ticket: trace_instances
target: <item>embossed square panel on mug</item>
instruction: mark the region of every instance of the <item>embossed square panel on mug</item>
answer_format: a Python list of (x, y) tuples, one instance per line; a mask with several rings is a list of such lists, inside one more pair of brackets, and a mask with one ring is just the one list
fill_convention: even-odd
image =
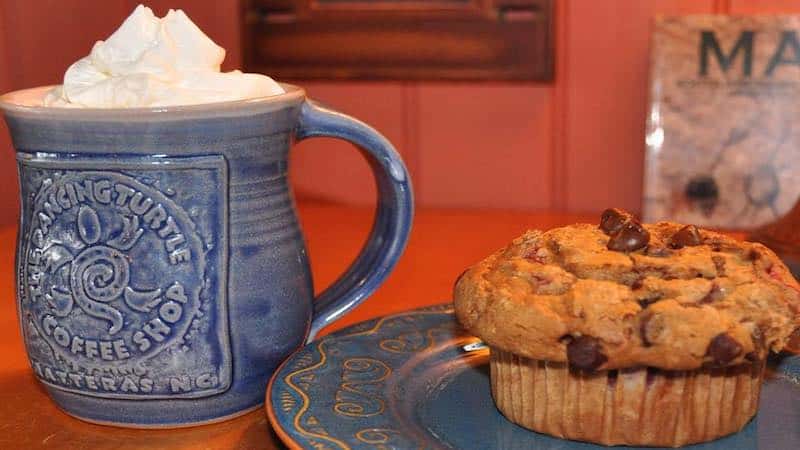
[[(413, 213), (412, 192), (406, 168), (391, 144), (368, 125), (309, 101), (300, 87), (281, 85), (286, 93), (269, 97), (187, 106), (115, 109), (46, 107), (29, 103), (29, 98), (40, 98), (49, 87), (12, 92), (0, 98), (17, 154), (22, 201), (17, 263), (19, 320), (32, 369), (57, 405), (71, 415), (94, 422), (138, 427), (181, 426), (222, 420), (258, 407), (263, 401), (266, 382), (281, 360), (328, 324), (359, 304), (384, 281), (405, 248)], [(356, 143), (372, 165), (380, 194), (373, 230), (360, 256), (340, 279), (315, 300), (306, 252), (287, 180), (287, 156), (292, 142), (315, 136), (339, 137)]]

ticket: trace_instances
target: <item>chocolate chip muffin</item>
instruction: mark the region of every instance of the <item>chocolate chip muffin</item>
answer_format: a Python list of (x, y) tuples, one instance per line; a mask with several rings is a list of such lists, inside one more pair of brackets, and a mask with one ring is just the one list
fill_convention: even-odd
[(800, 327), (800, 287), (783, 263), (768, 248), (688, 225), (671, 223), (641, 224), (625, 211), (611, 209), (604, 211), (599, 225), (578, 224), (548, 231), (530, 231), (464, 273), (456, 284), (454, 295), (457, 320), (491, 347), (492, 394), (499, 409), (509, 420), (531, 429), (560, 437), (612, 445), (678, 446), (710, 440), (740, 430), (756, 412), (767, 352), (782, 350), (793, 331)]

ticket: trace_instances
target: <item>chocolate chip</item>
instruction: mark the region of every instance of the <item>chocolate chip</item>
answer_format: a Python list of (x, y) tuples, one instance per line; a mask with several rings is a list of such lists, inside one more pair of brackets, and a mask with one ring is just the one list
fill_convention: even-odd
[(661, 372), (657, 369), (652, 367), (647, 367), (646, 372), (645, 384), (647, 388), (648, 387), (652, 386), (655, 382), (656, 378), (660, 373)]
[(608, 387), (613, 389), (616, 385), (619, 371), (617, 370), (609, 370), (607, 374), (607, 385)]
[(600, 225), (599, 226), (602, 231), (609, 235), (613, 235), (620, 231), (625, 223), (631, 220), (632, 216), (630, 214), (623, 210), (615, 208), (609, 208), (602, 213)]
[(643, 286), (644, 277), (639, 276), (641, 277), (636, 278), (631, 285), (631, 289), (633, 290), (637, 290), (642, 288)]
[(640, 307), (643, 309), (647, 308), (648, 306), (657, 302), (662, 299), (663, 295), (660, 293), (655, 293), (654, 295), (639, 299), (637, 301)]
[(623, 225), (619, 232), (612, 236), (607, 243), (607, 249), (614, 251), (631, 252), (643, 248), (648, 244), (650, 237), (649, 233), (640, 223), (633, 221), (629, 221)]
[(700, 235), (699, 230), (695, 225), (686, 225), (672, 236), (669, 242), (669, 246), (674, 249), (679, 249), (688, 246), (696, 246), (702, 244), (702, 239)]
[(653, 343), (664, 330), (664, 325), (661, 320), (658, 319), (656, 315), (651, 313), (643, 317), (641, 322), (639, 324), (639, 334), (642, 339), (642, 344), (646, 347), (650, 347)]
[(562, 343), (568, 344), (573, 341), (574, 337), (568, 334), (565, 334), (559, 338), (559, 342)]
[(751, 351), (744, 355), (744, 358), (748, 361), (755, 363), (760, 361), (760, 357), (757, 351)]
[(698, 303), (703, 304), (713, 303), (722, 299), (725, 297), (725, 293), (720, 286), (714, 283), (711, 288), (708, 294), (705, 295)]
[(596, 338), (589, 336), (580, 336), (567, 345), (567, 356), (569, 364), (576, 369), (588, 370), (592, 370), (596, 369), (602, 365), (607, 361), (607, 357), (602, 352), (600, 341)]
[(721, 333), (712, 339), (707, 350), (707, 354), (712, 358), (712, 363), (717, 366), (723, 366), (728, 364), (741, 354), (742, 350), (742, 346), (736, 340), (726, 333)]

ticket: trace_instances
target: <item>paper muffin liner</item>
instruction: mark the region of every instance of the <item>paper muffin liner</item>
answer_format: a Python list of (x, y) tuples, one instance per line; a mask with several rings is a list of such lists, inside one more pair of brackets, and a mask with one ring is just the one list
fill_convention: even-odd
[(728, 368), (704, 368), (688, 371), (671, 371), (649, 368), (642, 368), (589, 372), (572, 369), (565, 363), (527, 359), (492, 347), (490, 361), (492, 394), (496, 405), (506, 418), (528, 429), (562, 438), (612, 445), (666, 446), (671, 447), (712, 440), (741, 430), (756, 413), (764, 370), (764, 363), (746, 364)]

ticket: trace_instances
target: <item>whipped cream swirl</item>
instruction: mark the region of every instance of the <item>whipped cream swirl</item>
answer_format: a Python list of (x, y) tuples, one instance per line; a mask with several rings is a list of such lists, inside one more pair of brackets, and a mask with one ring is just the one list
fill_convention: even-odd
[(196, 104), (270, 96), (285, 93), (280, 85), (267, 76), (237, 71), (221, 72), (220, 66), (225, 56), (225, 50), (216, 44), (195, 25), (182, 10), (170, 10), (163, 19), (156, 17), (150, 8), (140, 5), (106, 41), (97, 41), (89, 55), (72, 64), (65, 73), (63, 85), (48, 92), (43, 100), (44, 106), (106, 108), (149, 107)]

